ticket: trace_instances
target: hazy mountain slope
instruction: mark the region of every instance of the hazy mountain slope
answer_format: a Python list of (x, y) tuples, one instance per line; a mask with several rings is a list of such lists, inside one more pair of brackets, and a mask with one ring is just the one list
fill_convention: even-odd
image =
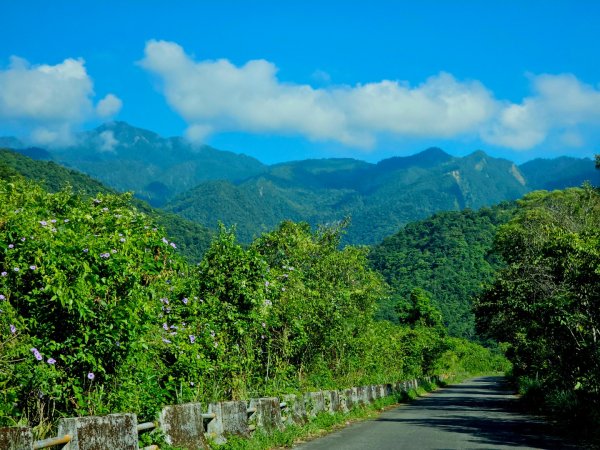
[[(91, 178), (77, 171), (65, 168), (53, 162), (35, 161), (23, 155), (7, 149), (0, 149), (0, 178), (5, 179), (15, 176), (20, 176), (37, 181), (46, 189), (51, 192), (55, 192), (67, 185), (71, 185), (74, 191), (88, 196), (95, 196), (99, 193), (114, 193), (114, 190)], [(194, 262), (198, 261), (210, 243), (212, 232), (199, 223), (189, 221), (179, 216), (153, 208), (143, 201), (134, 199), (133, 202), (137, 208), (150, 216), (161, 226), (165, 228), (170, 238), (175, 241), (184, 255), (190, 260)]]
[(193, 188), (202, 181), (219, 179), (240, 180), (262, 172), (266, 167), (257, 160), (248, 156), (214, 149), (208, 146), (194, 146), (181, 137), (164, 138), (153, 132), (134, 127), (123, 122), (111, 122), (103, 125), (91, 131), (79, 134), (76, 146), (66, 148), (52, 149), (51, 152), (55, 160), (85, 173), (120, 191), (132, 191), (140, 198), (147, 200), (154, 205), (160, 205), (180, 193)]
[(561, 189), (572, 186), (580, 186), (583, 182), (588, 181), (597, 186), (600, 185), (600, 172), (594, 168), (594, 162), (590, 159), (582, 159), (563, 156), (555, 159), (535, 159), (518, 166), (526, 178), (531, 189), (539, 189), (550, 190)]

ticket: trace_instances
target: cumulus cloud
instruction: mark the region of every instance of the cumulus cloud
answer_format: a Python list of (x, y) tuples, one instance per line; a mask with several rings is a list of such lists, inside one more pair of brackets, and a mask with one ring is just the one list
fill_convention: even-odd
[(535, 76), (530, 76), (533, 93), (519, 104), (505, 104), (500, 110), (498, 115), (483, 134), (484, 139), (490, 143), (520, 150), (526, 150), (544, 143), (551, 136), (556, 135), (562, 144), (571, 147), (581, 147), (586, 142), (579, 129), (600, 124), (600, 91), (592, 86), (581, 82), (573, 74), (561, 74), (557, 75), (543, 74)]
[(197, 61), (174, 42), (152, 40), (146, 43), (145, 54), (140, 64), (157, 78), (169, 105), (185, 119), (188, 125), (187, 138), (200, 142), (213, 132), (230, 131), (300, 135), (312, 140), (333, 141), (354, 147), (368, 149), (376, 145), (378, 137), (385, 136), (449, 139), (463, 137), (479, 139), (488, 144), (519, 150), (526, 150), (550, 143), (571, 147), (580, 147), (586, 144), (586, 134), (600, 123), (600, 90), (579, 80), (573, 75), (530, 75), (531, 95), (516, 103), (498, 99), (480, 81), (461, 81), (444, 71), (415, 86), (395, 79), (350, 86), (328, 85), (319, 88), (304, 84), (284, 83), (277, 78), (277, 67), (267, 60), (252, 60), (238, 67), (226, 59)]
[(120, 107), (120, 100), (112, 94), (108, 96), (98, 104), (98, 114), (94, 109), (93, 100), (93, 83), (86, 70), (84, 60), (68, 58), (55, 65), (32, 65), (24, 59), (12, 56), (8, 68), (0, 71), (0, 119), (15, 127), (30, 130), (30, 139), (36, 143), (45, 145), (58, 144), (67, 144), (71, 142), (73, 127), (104, 113), (115, 113)]
[(273, 63), (263, 60), (252, 60), (239, 67), (224, 59), (219, 60), (195, 61), (177, 43), (162, 41), (148, 41), (141, 65), (157, 77), (168, 102), (189, 124), (188, 138), (204, 139), (208, 133), (234, 130), (261, 133), (299, 134), (314, 140), (329, 140), (356, 147), (368, 148), (374, 145), (379, 133), (389, 133), (412, 136), (447, 137), (473, 132), (493, 115), (497, 106), (491, 93), (478, 81), (460, 82), (450, 74), (442, 73), (417, 86), (391, 80), (353, 86), (336, 86), (318, 89), (307, 85), (284, 83), (277, 79), (277, 68)]
[(101, 117), (110, 117), (116, 115), (120, 110), (122, 106), (122, 102), (119, 98), (112, 94), (109, 94), (97, 103), (96, 110), (97, 114)]
[(115, 148), (120, 142), (115, 138), (113, 130), (105, 130), (99, 134), (99, 151), (103, 152), (115, 153)]

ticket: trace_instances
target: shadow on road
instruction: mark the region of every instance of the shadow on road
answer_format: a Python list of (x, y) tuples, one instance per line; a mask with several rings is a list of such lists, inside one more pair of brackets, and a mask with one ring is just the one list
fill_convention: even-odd
[(580, 448), (566, 443), (554, 434), (549, 424), (538, 418), (524, 415), (519, 412), (518, 403), (502, 377), (488, 377), (473, 380), (467, 384), (458, 385), (443, 389), (428, 397), (420, 399), (408, 406), (406, 413), (398, 417), (379, 417), (378, 422), (397, 422), (468, 435), (467, 441), (480, 445), (499, 446), (531, 447), (541, 449)]

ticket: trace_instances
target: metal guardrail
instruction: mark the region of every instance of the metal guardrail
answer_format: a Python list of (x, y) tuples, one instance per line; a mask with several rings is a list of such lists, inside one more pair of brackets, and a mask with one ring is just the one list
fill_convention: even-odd
[(51, 438), (46, 439), (34, 442), (33, 445), (33, 449), (36, 450), (51, 447), (62, 444), (66, 444), (72, 441), (72, 436), (67, 434), (61, 437)]

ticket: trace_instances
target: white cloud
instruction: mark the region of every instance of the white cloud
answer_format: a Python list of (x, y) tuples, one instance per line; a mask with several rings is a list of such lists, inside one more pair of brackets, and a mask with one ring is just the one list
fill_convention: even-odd
[(122, 106), (122, 102), (119, 98), (112, 94), (109, 94), (97, 103), (96, 110), (97, 114), (101, 117), (110, 117), (116, 115), (120, 110)]
[(98, 149), (102, 152), (108, 152), (112, 153), (115, 152), (115, 148), (120, 142), (115, 138), (113, 130), (105, 130), (99, 134), (100, 144)]
[(195, 61), (176, 43), (161, 41), (148, 41), (141, 65), (159, 78), (168, 103), (189, 123), (188, 138), (204, 139), (209, 132), (229, 131), (233, 130), (261, 133), (299, 134), (313, 140), (329, 140), (356, 147), (369, 148), (375, 144), (378, 134), (387, 133), (412, 136), (449, 137), (465, 133), (473, 133), (494, 114), (497, 105), (491, 93), (479, 82), (461, 82), (444, 72), (415, 87), (396, 81), (385, 80), (380, 82), (354, 86), (338, 86), (318, 89), (307, 85), (285, 83), (278, 81), (276, 65), (264, 60), (251, 60), (239, 68), (225, 59), (214, 61)]
[(546, 143), (550, 137), (556, 137), (565, 145), (571, 147), (582, 147), (586, 140), (579, 129), (600, 124), (600, 90), (581, 82), (572, 74), (555, 75), (543, 74), (531, 77), (533, 95), (524, 99), (520, 104), (506, 104), (500, 111), (498, 115), (483, 134), (484, 139), (490, 143), (520, 150), (525, 150)]
[[(94, 94), (92, 81), (85, 68), (83, 59), (66, 59), (61, 63), (54, 65), (30, 65), (26, 60), (13, 56), (7, 69), (0, 71), (0, 119), (18, 128), (30, 130), (30, 139), (36, 143), (46, 145), (71, 143), (73, 127), (96, 116), (92, 99)], [(99, 110), (116, 112), (115, 105), (121, 101), (113, 95), (108, 95), (98, 106)]]

